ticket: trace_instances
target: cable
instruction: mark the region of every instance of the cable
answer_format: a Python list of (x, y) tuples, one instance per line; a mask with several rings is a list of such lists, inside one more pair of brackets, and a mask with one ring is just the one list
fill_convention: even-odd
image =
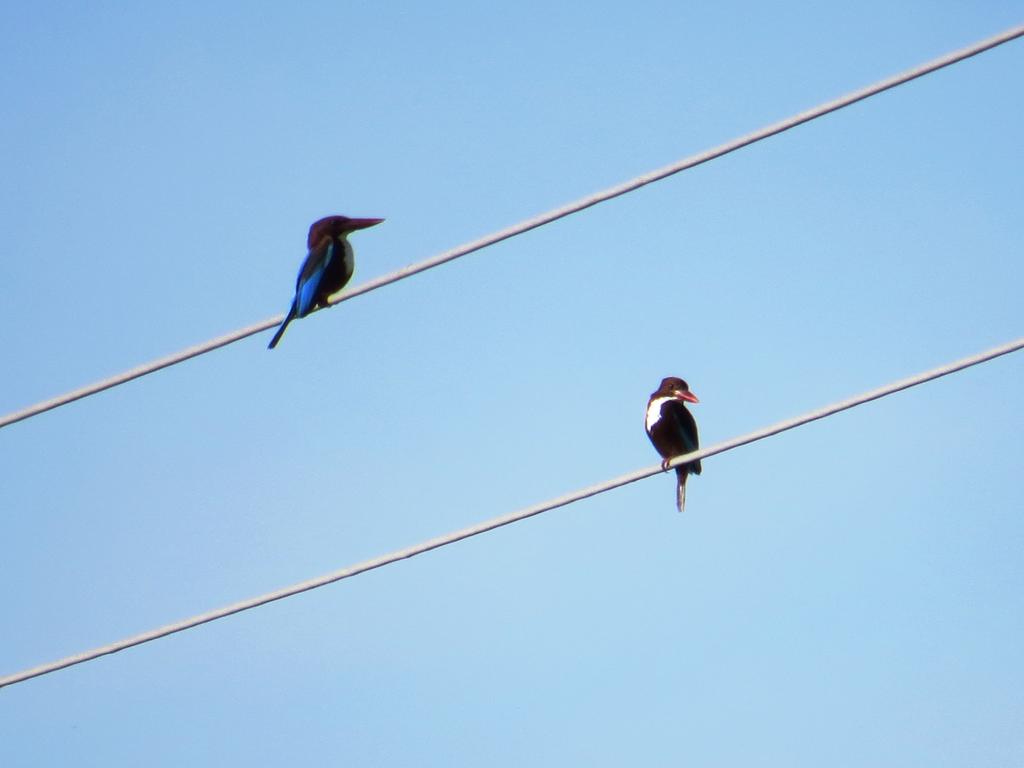
[[(405, 559), (418, 555), (652, 476), (663, 471), (658, 464), (501, 516), (309, 580), (198, 615), (103, 646), (0, 678), (0, 688), (107, 655), (275, 601), (317, 588)], [(1024, 348), (1024, 337), (1014, 341), (895, 382), (805, 414), (676, 458), (670, 463), (672, 467), (697, 459), (707, 458), (909, 388)]]
[[(555, 209), (422, 261), (369, 281), (331, 300), (330, 306), (417, 274), (640, 188), (646, 185), (717, 158), (882, 92), (998, 46), (1024, 35), (1024, 25), (1020, 25), (901, 73), (725, 143)], [(284, 320), (284, 313), (274, 317), (207, 341), (64, 394), (7, 414), (0, 418), (0, 428), (95, 394), (222, 347), (278, 325)]]

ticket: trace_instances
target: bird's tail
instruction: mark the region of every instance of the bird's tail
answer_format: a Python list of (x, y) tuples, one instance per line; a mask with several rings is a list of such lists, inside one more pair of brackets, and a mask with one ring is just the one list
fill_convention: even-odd
[(677, 477), (677, 508), (680, 513), (684, 512), (686, 493), (686, 484), (689, 471), (684, 467), (676, 467)]
[(287, 315), (268, 345), (268, 349), (274, 349), (278, 344), (290, 322), (296, 317), (296, 305), (294, 301)]

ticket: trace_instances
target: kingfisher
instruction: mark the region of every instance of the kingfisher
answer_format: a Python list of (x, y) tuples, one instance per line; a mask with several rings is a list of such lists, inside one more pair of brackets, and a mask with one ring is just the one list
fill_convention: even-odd
[[(673, 458), (698, 450), (699, 446), (698, 430), (693, 416), (686, 407), (684, 403), (699, 403), (698, 397), (691, 392), (687, 383), (678, 377), (668, 377), (663, 379), (658, 389), (650, 395), (646, 410), (645, 429), (652, 443), (663, 459), (662, 470), (667, 471), (669, 463)], [(701, 474), (701, 463), (699, 459), (676, 467), (677, 481), (677, 492), (676, 499), (679, 512), (683, 512), (685, 504), (686, 484), (688, 474)]]
[(317, 308), (328, 306), (329, 297), (343, 288), (354, 274), (354, 253), (346, 236), (352, 232), (374, 226), (382, 222), (383, 218), (351, 218), (339, 215), (324, 217), (310, 225), (307, 241), (308, 254), (298, 273), (294, 299), (283, 322), (268, 345), (268, 349), (272, 349), (277, 345), (290, 322), (296, 318), (303, 318)]

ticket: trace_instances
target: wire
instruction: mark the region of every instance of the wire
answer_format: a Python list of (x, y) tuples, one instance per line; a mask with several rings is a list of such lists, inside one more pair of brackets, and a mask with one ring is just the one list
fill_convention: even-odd
[[(663, 471), (658, 464), (504, 515), (290, 586), (201, 614), (103, 646), (0, 678), (0, 688), (120, 651), (284, 598), (314, 589), (460, 541), (652, 476)], [(1017, 340), (892, 383), (802, 415), (676, 458), (670, 463), (671, 467), (716, 455), (921, 384), (1024, 348), (1024, 337)]]
[[(1024, 35), (1024, 25), (1020, 25), (933, 60), (720, 145), (547, 212), (425, 260), (364, 283), (330, 301), (330, 306), (412, 276), (632, 191), (646, 185), (717, 158), (847, 106), (998, 46)], [(58, 396), (7, 414), (0, 418), (1, 428), (114, 387), (227, 345), (279, 325), (285, 319), (283, 314), (226, 334)]]

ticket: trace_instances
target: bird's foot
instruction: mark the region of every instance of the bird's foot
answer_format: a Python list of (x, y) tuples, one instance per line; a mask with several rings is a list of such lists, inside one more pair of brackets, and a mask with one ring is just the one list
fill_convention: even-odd
[(661, 468), (663, 472), (668, 471), (669, 467), (669, 464), (671, 460), (666, 458), (662, 460), (661, 464)]

